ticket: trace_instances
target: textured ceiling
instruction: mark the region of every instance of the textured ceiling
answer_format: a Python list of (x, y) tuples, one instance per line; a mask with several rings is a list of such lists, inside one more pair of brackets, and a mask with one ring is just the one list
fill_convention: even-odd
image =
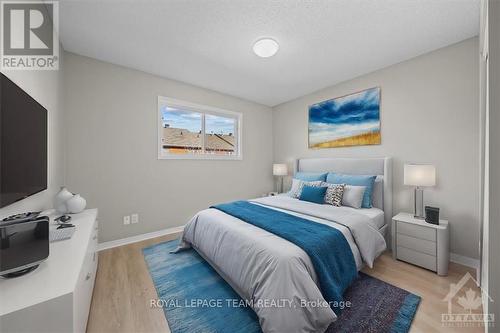
[[(68, 51), (203, 87), (271, 106), (279, 104), (320, 89), (477, 35), (479, 30), (479, 0), (279, 0), (155, 0), (117, 1), (61, 0), (60, 5), (60, 31), (63, 47)], [(268, 35), (279, 42), (280, 50), (274, 57), (264, 59), (257, 57), (252, 51), (253, 41)]]

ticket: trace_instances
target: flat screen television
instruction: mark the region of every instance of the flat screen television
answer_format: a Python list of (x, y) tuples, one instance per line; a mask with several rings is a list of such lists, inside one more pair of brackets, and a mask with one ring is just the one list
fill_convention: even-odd
[(4, 75), (0, 73), (0, 208), (47, 189), (47, 110), (34, 99)]

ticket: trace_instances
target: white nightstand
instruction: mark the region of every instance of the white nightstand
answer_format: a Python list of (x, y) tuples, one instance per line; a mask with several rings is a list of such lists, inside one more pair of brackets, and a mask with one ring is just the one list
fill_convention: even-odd
[(428, 223), (423, 220), (414, 218), (413, 214), (405, 213), (400, 213), (392, 218), (392, 248), (393, 258), (408, 262), (425, 268), (434, 271), (439, 275), (447, 275), (449, 258), (449, 229), (447, 220), (440, 220), (440, 224), (436, 225)]

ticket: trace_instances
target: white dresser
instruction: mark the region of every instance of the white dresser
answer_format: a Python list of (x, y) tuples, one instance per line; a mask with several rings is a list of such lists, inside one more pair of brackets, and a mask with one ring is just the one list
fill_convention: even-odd
[(393, 258), (408, 262), (425, 268), (434, 271), (439, 275), (447, 275), (449, 258), (449, 236), (448, 221), (441, 219), (439, 225), (430, 224), (423, 220), (414, 218), (413, 214), (405, 213), (400, 213), (392, 218), (392, 248)]
[(92, 296), (98, 261), (97, 252), (97, 234), (98, 230), (97, 209), (90, 209), (78, 214), (74, 214), (71, 223), (76, 224), (76, 230), (71, 239), (50, 243), (49, 257), (35, 270), (21, 277), (9, 279), (0, 278), (0, 332), (85, 332)]

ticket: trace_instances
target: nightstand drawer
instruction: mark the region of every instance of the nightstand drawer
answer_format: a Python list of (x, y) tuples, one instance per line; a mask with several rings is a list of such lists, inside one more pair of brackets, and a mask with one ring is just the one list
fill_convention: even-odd
[(397, 249), (397, 258), (404, 261), (426, 268), (433, 271), (436, 271), (436, 257), (424, 253), (418, 252), (413, 250), (398, 246)]
[(420, 252), (434, 256), (436, 256), (436, 243), (431, 241), (416, 238), (401, 234), (397, 233), (397, 245)]
[(436, 233), (435, 229), (427, 227), (417, 225), (403, 222), (397, 222), (397, 233), (404, 234), (412, 237), (426, 240), (436, 242)]

